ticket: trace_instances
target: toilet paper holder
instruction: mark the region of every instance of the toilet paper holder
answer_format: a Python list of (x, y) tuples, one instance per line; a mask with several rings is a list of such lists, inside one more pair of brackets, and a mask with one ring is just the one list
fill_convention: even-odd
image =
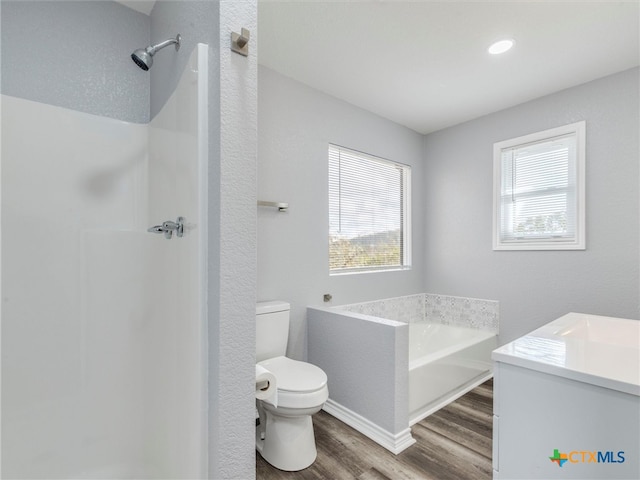
[(256, 389), (265, 391), (270, 387), (270, 383), (268, 380), (264, 380), (256, 383)]

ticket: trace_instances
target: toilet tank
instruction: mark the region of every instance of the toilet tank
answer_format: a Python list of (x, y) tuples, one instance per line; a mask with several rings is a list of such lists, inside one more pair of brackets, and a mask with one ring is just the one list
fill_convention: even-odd
[(290, 304), (282, 301), (270, 301), (256, 303), (256, 362), (279, 356), (285, 356), (287, 346), (289, 330), (289, 318)]

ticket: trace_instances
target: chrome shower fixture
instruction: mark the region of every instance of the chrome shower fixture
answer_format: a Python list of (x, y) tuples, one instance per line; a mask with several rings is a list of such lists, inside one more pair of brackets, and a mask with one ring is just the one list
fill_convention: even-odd
[(152, 46), (135, 50), (131, 55), (132, 60), (143, 70), (148, 71), (153, 63), (153, 57), (156, 53), (156, 52), (169, 45), (175, 44), (175, 49), (177, 52), (180, 48), (181, 36), (179, 33), (175, 39), (169, 39)]

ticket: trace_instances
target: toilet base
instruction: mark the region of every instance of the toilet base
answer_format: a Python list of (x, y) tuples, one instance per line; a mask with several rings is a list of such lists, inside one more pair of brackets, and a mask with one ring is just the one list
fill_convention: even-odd
[(256, 449), (269, 464), (283, 471), (297, 471), (307, 468), (316, 460), (317, 453), (311, 414), (297, 416), (285, 415), (278, 415), (277, 409), (270, 406), (266, 408), (259, 404), (258, 409), (260, 417), (260, 424), (256, 429)]

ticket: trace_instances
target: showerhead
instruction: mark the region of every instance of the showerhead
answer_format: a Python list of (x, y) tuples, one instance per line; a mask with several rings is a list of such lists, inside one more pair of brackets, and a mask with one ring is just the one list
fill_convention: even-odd
[(174, 44), (177, 52), (180, 48), (181, 36), (179, 33), (175, 39), (169, 39), (155, 45), (135, 50), (131, 55), (132, 60), (143, 70), (148, 71), (153, 64), (153, 57), (156, 52), (169, 45)]
[(146, 49), (136, 49), (131, 55), (132, 60), (135, 62), (137, 66), (146, 71), (151, 67), (153, 62), (153, 58), (151, 54), (146, 51)]

